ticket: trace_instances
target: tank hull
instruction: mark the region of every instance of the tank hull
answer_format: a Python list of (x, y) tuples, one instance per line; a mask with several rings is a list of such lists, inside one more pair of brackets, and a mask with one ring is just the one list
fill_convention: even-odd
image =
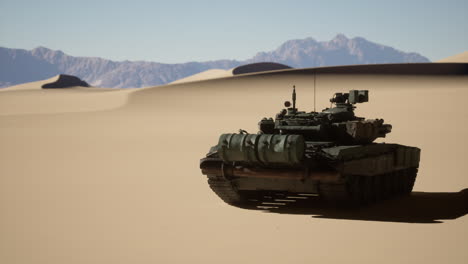
[(215, 193), (226, 202), (233, 205), (239, 205), (258, 195), (268, 192), (305, 193), (318, 195), (328, 201), (343, 203), (363, 204), (396, 195), (411, 193), (419, 164), (420, 152), (418, 148), (394, 144), (377, 144), (346, 146), (328, 146), (324, 143), (310, 142), (304, 142), (304, 155), (300, 163), (262, 164), (239, 160), (233, 161), (223, 159), (219, 154), (216, 146), (200, 163), (201, 172), (208, 177), (208, 182)]

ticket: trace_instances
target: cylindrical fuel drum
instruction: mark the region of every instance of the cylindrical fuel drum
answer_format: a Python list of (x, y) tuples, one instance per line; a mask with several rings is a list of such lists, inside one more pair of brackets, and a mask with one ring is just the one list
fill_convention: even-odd
[(305, 146), (304, 138), (300, 135), (259, 134), (222, 134), (219, 139), (218, 146), (218, 153), (222, 160), (226, 162), (243, 162), (266, 165), (269, 164), (277, 164), (293, 166), (299, 164), (304, 156)]

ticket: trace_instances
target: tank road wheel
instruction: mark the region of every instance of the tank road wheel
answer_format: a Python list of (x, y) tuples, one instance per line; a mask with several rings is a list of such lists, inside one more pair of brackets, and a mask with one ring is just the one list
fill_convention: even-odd
[(210, 187), (214, 192), (217, 195), (226, 203), (232, 205), (240, 205), (248, 201), (246, 195), (239, 191), (229, 180), (225, 179), (220, 176), (216, 177), (208, 177), (208, 183)]

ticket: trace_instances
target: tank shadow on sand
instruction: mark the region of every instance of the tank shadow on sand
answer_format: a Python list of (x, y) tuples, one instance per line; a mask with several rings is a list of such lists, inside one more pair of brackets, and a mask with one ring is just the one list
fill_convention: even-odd
[(338, 207), (325, 203), (317, 197), (297, 197), (302, 199), (297, 199), (286, 197), (274, 197), (266, 196), (265, 200), (254, 202), (250, 205), (242, 207), (246, 209), (259, 210), (269, 213), (287, 214), (296, 215), (310, 215), (314, 218), (320, 218), (373, 221), (412, 223), (444, 223), (439, 220), (453, 220), (468, 214), (468, 188), (459, 192), (449, 193), (423, 192), (414, 192), (408, 196), (391, 199), (375, 203), (371, 205), (354, 208), (346, 207)]

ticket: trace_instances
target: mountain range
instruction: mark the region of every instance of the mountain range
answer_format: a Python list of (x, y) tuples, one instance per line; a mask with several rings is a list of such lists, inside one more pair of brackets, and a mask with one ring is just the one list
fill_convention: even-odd
[(406, 63), (429, 62), (427, 58), (417, 53), (400, 51), (394, 48), (369, 41), (361, 37), (347, 38), (344, 34), (339, 34), (330, 41), (317, 41), (311, 38), (292, 40), (287, 41), (275, 50), (268, 52), (260, 52), (251, 58), (243, 61), (233, 60), (222, 60), (173, 64), (143, 61), (115, 61), (94, 57), (76, 57), (68, 55), (59, 50), (53, 50), (43, 47), (39, 47), (31, 50), (4, 48), (0, 46), (0, 87), (5, 87), (17, 84), (45, 79), (62, 73), (77, 76), (94, 86), (118, 88), (143, 87), (165, 84), (209, 69), (230, 69), (240, 65), (258, 62), (274, 62), (288, 65), (297, 68), (342, 65), (390, 63)]

